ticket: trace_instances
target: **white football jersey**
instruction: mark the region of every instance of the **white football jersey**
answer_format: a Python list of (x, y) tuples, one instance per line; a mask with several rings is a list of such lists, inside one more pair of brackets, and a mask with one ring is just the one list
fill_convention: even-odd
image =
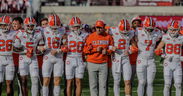
[(67, 40), (68, 44), (67, 45), (69, 49), (69, 53), (68, 51), (67, 56), (82, 56), (84, 46), (85, 42), (85, 40), (88, 35), (87, 33), (81, 32), (81, 33), (77, 35), (77, 34), (73, 32), (69, 32), (68, 37), (67, 35)]
[(17, 32), (16, 37), (14, 44), (14, 46), (18, 48), (23, 47), (24, 49), (24, 51), (23, 53), (22, 51), (20, 54), (26, 54), (24, 53), (25, 52), (26, 52), (25, 50), (29, 48), (33, 48), (35, 53), (37, 51), (35, 51), (37, 46), (39, 45), (43, 45), (44, 43), (42, 34), (40, 30), (36, 30), (31, 34), (30, 34), (26, 32), (24, 31), (26, 30), (21, 30)]
[(165, 36), (164, 34), (162, 40), (165, 44), (165, 50), (164, 51), (167, 57), (168, 55), (168, 57), (172, 56), (176, 58), (180, 58), (182, 51), (183, 37), (183, 36), (180, 36), (180, 35), (176, 38), (172, 38), (169, 34), (165, 34)]
[(44, 37), (44, 42), (46, 47), (46, 51), (45, 54), (48, 54), (49, 53), (51, 49), (60, 49), (61, 47), (63, 36), (65, 34), (65, 30), (62, 28), (57, 29), (60, 31), (58, 33), (54, 33), (50, 28), (51, 27), (47, 27), (45, 28), (44, 29), (44, 33), (43, 31)]
[(118, 49), (115, 51), (115, 55), (125, 56), (124, 53), (125, 51), (129, 50), (130, 42), (131, 40), (134, 36), (134, 31), (133, 30), (129, 31), (128, 35), (124, 35), (119, 32), (119, 28), (117, 27), (112, 29), (111, 28), (111, 33), (110, 33), (112, 36), (114, 40), (114, 47), (115, 45)]
[(12, 47), (13, 43), (13, 42), (15, 38), (16, 32), (12, 31), (6, 32), (8, 33), (2, 33), (0, 30), (0, 55), (12, 55), (13, 49), (13, 45)]
[(154, 52), (157, 40), (158, 42), (162, 36), (162, 32), (160, 30), (156, 29), (152, 32), (151, 33), (145, 32), (146, 31), (142, 28), (138, 28), (137, 31), (137, 35), (138, 43), (137, 41), (138, 49), (139, 49), (138, 52), (138, 56), (140, 56), (144, 58), (153, 58), (154, 56)]

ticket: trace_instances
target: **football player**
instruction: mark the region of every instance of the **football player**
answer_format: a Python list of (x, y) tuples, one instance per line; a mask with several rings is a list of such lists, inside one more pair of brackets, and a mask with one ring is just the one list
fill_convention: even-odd
[(14, 46), (16, 51), (19, 52), (19, 70), (21, 78), (22, 86), (22, 92), (23, 96), (28, 96), (28, 85), (27, 87), (28, 81), (28, 76), (30, 73), (31, 80), (31, 84), (32, 84), (31, 88), (31, 92), (32, 96), (37, 96), (38, 94), (38, 70), (38, 64), (36, 56), (36, 53), (38, 46), (42, 46), (44, 42), (43, 41), (43, 37), (40, 30), (36, 30), (36, 23), (35, 19), (31, 17), (28, 17), (24, 19), (24, 30), (21, 30), (17, 32)]
[(143, 23), (143, 27), (138, 28), (137, 31), (137, 36), (138, 42), (137, 40), (138, 49), (137, 66), (136, 70), (138, 79), (138, 87), (137, 92), (138, 90), (138, 96), (142, 96), (144, 95), (144, 91), (145, 85), (147, 85), (146, 92), (147, 96), (153, 96), (153, 81), (155, 77), (156, 70), (156, 66), (154, 60), (154, 51), (156, 44), (156, 42), (160, 40), (162, 36), (162, 32), (159, 30), (155, 28), (155, 21), (150, 17), (146, 17)]
[(129, 60), (129, 54), (132, 53), (130, 49), (129, 51), (130, 44), (130, 40), (131, 42), (134, 35), (134, 31), (130, 30), (130, 26), (129, 22), (125, 19), (121, 19), (123, 20), (120, 20), (119, 26), (110, 30), (113, 32), (111, 32), (114, 40), (114, 49), (113, 47), (114, 54), (112, 64), (112, 72), (114, 80), (114, 96), (120, 96), (120, 86), (121, 76), (123, 73), (123, 77), (125, 85), (125, 96), (131, 96), (131, 86), (130, 82), (132, 70), (131, 71), (131, 66)]
[(67, 45), (66, 45), (68, 49), (67, 54), (66, 62), (65, 67), (67, 83), (67, 96), (72, 96), (72, 82), (74, 81), (74, 77), (75, 77), (76, 87), (76, 96), (81, 96), (81, 80), (83, 77), (86, 64), (84, 63), (83, 56), (83, 49), (86, 37), (87, 37), (88, 33), (82, 31), (81, 28), (81, 20), (77, 17), (72, 17), (69, 24), (71, 29), (70, 32), (67, 37)]
[(11, 96), (12, 90), (11, 85), (13, 80), (15, 68), (14, 66), (12, 53), (13, 51), (13, 45), (12, 45), (15, 38), (16, 33), (12, 31), (10, 31), (11, 25), (11, 17), (7, 16), (4, 16), (0, 17), (0, 96), (1, 96), (2, 90), (2, 84), (4, 80), (4, 76), (5, 76), (6, 84), (7, 87), (6, 88), (7, 96)]
[(44, 40), (45, 44), (44, 47), (39, 47), (38, 49), (42, 52), (44, 52), (43, 61), (42, 71), (43, 79), (43, 96), (48, 96), (49, 92), (48, 87), (49, 85), (52, 72), (53, 72), (54, 80), (54, 88), (53, 90), (54, 96), (59, 96), (60, 94), (60, 85), (62, 74), (63, 76), (64, 69), (63, 64), (64, 66), (63, 58), (63, 54), (61, 50), (62, 44), (63, 35), (65, 34), (65, 30), (64, 29), (60, 27), (61, 23), (60, 18), (56, 15), (50, 15), (48, 18), (48, 27), (45, 28), (43, 33), (44, 35)]
[(174, 82), (174, 85), (176, 89), (176, 96), (181, 96), (181, 92), (182, 74), (181, 61), (183, 60), (182, 56), (181, 58), (183, 40), (183, 36), (182, 36), (179, 34), (180, 28), (179, 22), (173, 20), (169, 25), (167, 34), (163, 35), (163, 37), (160, 43), (155, 51), (155, 52), (157, 55), (161, 55), (163, 53), (162, 49), (165, 45), (164, 52), (165, 53), (161, 56), (165, 58), (163, 63), (164, 67), (164, 96), (170, 96), (170, 89), (172, 81), (173, 78)]

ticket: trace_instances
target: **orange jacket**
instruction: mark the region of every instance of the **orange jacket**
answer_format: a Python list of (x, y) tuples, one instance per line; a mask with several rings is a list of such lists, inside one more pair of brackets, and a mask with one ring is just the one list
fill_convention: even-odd
[(95, 31), (94, 33), (90, 34), (86, 40), (86, 43), (84, 47), (84, 50), (83, 50), (86, 55), (87, 53), (87, 56), (86, 61), (88, 62), (101, 64), (99, 63), (107, 63), (109, 58), (109, 56), (108, 55), (104, 55), (101, 53), (97, 52), (97, 47), (101, 46), (103, 49), (107, 49), (107, 53), (109, 53), (109, 54), (113, 52), (109, 49), (109, 46), (112, 46), (114, 42), (112, 37), (111, 36), (107, 34), (102, 35), (98, 35)]

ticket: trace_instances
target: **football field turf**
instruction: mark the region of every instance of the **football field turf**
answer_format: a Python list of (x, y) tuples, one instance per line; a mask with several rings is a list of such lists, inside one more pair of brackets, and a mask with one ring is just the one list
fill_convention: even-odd
[[(154, 96), (163, 96), (163, 84), (164, 86), (163, 82), (164, 84), (163, 75), (163, 71), (162, 60), (161, 62), (159, 57), (156, 57), (156, 61), (157, 69), (156, 75), (153, 86), (154, 86)], [(86, 71), (83, 81), (83, 85), (82, 96), (90, 96), (89, 91), (89, 85), (88, 74)], [(110, 72), (108, 84), (109, 84), (108, 87), (108, 96), (113, 96), (113, 80), (112, 73)], [(131, 96), (137, 96), (137, 77), (135, 77), (135, 79), (132, 92), (133, 92), (133, 95)], [(63, 81), (62, 79), (61, 90), (61, 96), (65, 96), (63, 95), (65, 86)], [(124, 96), (124, 85), (122, 80), (121, 85), (121, 96)], [(17, 94), (17, 84), (16, 82), (14, 89), (15, 87), (15, 96), (19, 96)], [(175, 89), (173, 86), (172, 96), (175, 96)], [(3, 88), (3, 92), (2, 96), (6, 96), (5, 91), (5, 87)], [(30, 82), (29, 84), (29, 95), (30, 93)], [(31, 96), (30, 94), (29, 96)]]

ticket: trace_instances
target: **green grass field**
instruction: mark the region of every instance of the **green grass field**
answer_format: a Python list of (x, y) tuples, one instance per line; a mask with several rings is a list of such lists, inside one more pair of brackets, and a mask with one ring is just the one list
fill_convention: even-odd
[[(163, 76), (163, 69), (162, 62), (160, 62), (160, 57), (156, 57), (157, 72), (156, 75), (154, 82), (154, 96), (163, 96), (163, 83), (164, 85)], [(82, 96), (90, 96), (89, 91), (89, 85), (88, 74), (86, 73), (83, 80), (83, 85)], [(108, 90), (109, 88), (108, 96), (113, 96), (113, 78), (111, 73), (110, 72), (109, 80), (108, 85), (109, 83)], [(133, 95), (133, 96), (137, 96), (137, 77), (136, 77), (134, 82), (133, 91), (132, 89)], [(124, 96), (124, 89), (123, 80), (121, 83), (121, 96)], [(63, 95), (64, 91), (63, 89), (65, 88), (64, 82), (62, 82), (61, 87), (61, 96), (65, 96)], [(19, 96), (17, 94), (17, 82), (15, 85), (15, 96)], [(5, 91), (5, 86), (3, 89), (3, 92), (2, 96), (6, 96)], [(173, 88), (172, 95), (173, 96), (175, 96), (175, 88)], [(29, 94), (30, 92), (30, 82), (29, 84)]]

